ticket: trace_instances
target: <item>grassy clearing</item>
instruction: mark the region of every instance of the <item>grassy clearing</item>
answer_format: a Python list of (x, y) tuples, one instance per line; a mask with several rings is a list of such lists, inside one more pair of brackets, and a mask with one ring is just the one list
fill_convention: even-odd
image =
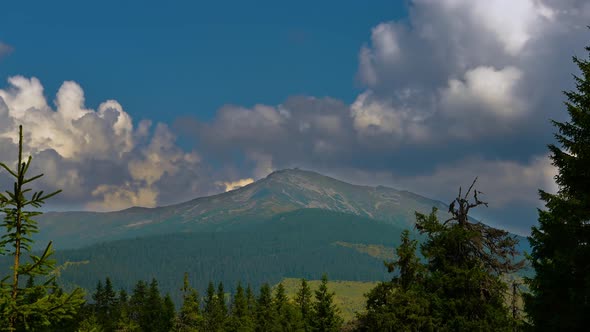
[[(366, 300), (364, 294), (368, 292), (377, 285), (377, 282), (342, 281), (341, 281), (328, 281), (328, 287), (331, 292), (335, 292), (334, 302), (339, 309), (342, 317), (346, 321), (350, 321), (355, 317), (355, 313), (364, 310)], [(290, 278), (282, 279), (283, 286), (285, 287), (287, 295), (290, 299), (294, 299), (297, 291), (300, 285), (300, 279)], [(313, 292), (319, 287), (321, 280), (312, 280), (307, 282)]]

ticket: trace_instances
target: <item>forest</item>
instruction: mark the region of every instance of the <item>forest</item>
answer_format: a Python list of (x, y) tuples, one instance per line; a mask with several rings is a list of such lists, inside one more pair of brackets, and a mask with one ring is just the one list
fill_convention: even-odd
[[(521, 285), (506, 278), (522, 269), (526, 262), (518, 256), (517, 239), (506, 231), (470, 221), (469, 210), (489, 204), (482, 199), (475, 180), (466, 188), (460, 187), (457, 196), (449, 205), (449, 220), (439, 220), (436, 207), (429, 215), (416, 212), (416, 229), (422, 237), (420, 243), (406, 230), (400, 233), (394, 259), (377, 265), (391, 274), (390, 280), (380, 283), (366, 295), (366, 308), (345, 325), (333, 303), (334, 293), (327, 288), (328, 276), (324, 274), (319, 289), (312, 293), (303, 278), (295, 299), (288, 299), (281, 282), (274, 288), (267, 282), (256, 287), (239, 281), (234, 286), (210, 281), (202, 294), (191, 285), (189, 273), (178, 286), (181, 292), (180, 307), (176, 307), (170, 294), (161, 294), (157, 278), (138, 280), (130, 294), (116, 289), (110, 279), (98, 280), (89, 300), (81, 288), (66, 289), (56, 282), (59, 273), (50, 241), (41, 252), (33, 251), (31, 235), (41, 231), (33, 218), (42, 213), (31, 209), (40, 207), (59, 192), (46, 193), (34, 191), (27, 185), (43, 175), (27, 176), (32, 158), (22, 159), (23, 127), (19, 127), (20, 140), (16, 170), (2, 163), (1, 167), (14, 178), (14, 187), (0, 194), (0, 204), (3, 214), (0, 254), (9, 258), (10, 269), (3, 268), (0, 283), (0, 329), (7, 331), (356, 331), (586, 331), (590, 325), (590, 224), (590, 61), (573, 57), (583, 75), (574, 77), (577, 90), (565, 92), (570, 122), (553, 121), (559, 145), (549, 144), (550, 156), (559, 173), (556, 179), (559, 189), (557, 194), (538, 191), (546, 207), (539, 211), (538, 223), (529, 238), (532, 250), (526, 257), (535, 272)], [(351, 251), (350, 265), (358, 263)], [(354, 267), (362, 270), (366, 261)], [(520, 297), (524, 302), (524, 307), (517, 303)], [(178, 267), (179, 279), (182, 267)]]

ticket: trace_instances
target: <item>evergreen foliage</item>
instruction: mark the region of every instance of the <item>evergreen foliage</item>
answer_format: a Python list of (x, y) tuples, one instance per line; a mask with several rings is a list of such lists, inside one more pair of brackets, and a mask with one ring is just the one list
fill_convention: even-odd
[(258, 332), (270, 331), (273, 326), (275, 318), (275, 314), (272, 305), (272, 293), (271, 288), (267, 282), (261, 286), (259, 297), (258, 295), (256, 306), (256, 326), (255, 330)]
[[(574, 76), (576, 90), (564, 92), (568, 100), (565, 104), (570, 120), (566, 122), (551, 121), (557, 129), (555, 136), (560, 146), (552, 144), (548, 145), (553, 165), (559, 170), (556, 179), (559, 189), (557, 194), (551, 194), (539, 189), (540, 198), (545, 202), (546, 210), (539, 210), (538, 226), (533, 227), (529, 239), (532, 249), (530, 259), (536, 274), (527, 281), (531, 294), (525, 297), (526, 311), (535, 331), (587, 331), (590, 325), (590, 60), (573, 57), (573, 61), (580, 68), (581, 76)], [(585, 49), (590, 52), (590, 46)]]
[(311, 306), (312, 300), (312, 294), (309, 286), (306, 280), (302, 277), (300, 287), (297, 292), (295, 302), (300, 314), (303, 326), (303, 330), (306, 332), (310, 332), (311, 330), (312, 310)]
[(299, 331), (303, 331), (303, 326), (300, 314), (297, 307), (288, 298), (286, 294), (285, 289), (282, 283), (279, 283), (276, 289), (273, 301), (273, 305), (275, 310), (275, 323), (274, 330), (282, 332)]
[(339, 311), (333, 302), (334, 293), (329, 292), (327, 285), (328, 281), (328, 277), (325, 273), (322, 277), (320, 286), (315, 292), (315, 301), (312, 306), (312, 319), (311, 323), (312, 331), (323, 332), (339, 331), (343, 323), (343, 322), (339, 315)]
[[(391, 282), (381, 283), (367, 295), (367, 313), (359, 316), (359, 330), (366, 331), (378, 330), (383, 331), (395, 331), (399, 330), (420, 331), (434, 330), (439, 331), (512, 331), (517, 325), (506, 303), (508, 288), (503, 276), (518, 271), (525, 263), (516, 260), (518, 253), (516, 249), (517, 240), (507, 232), (478, 223), (469, 222), (469, 209), (488, 203), (481, 201), (477, 195), (482, 193), (474, 189), (475, 180), (463, 196), (460, 187), (458, 196), (449, 206), (450, 218), (443, 222), (438, 220), (436, 207), (429, 216), (416, 212), (416, 227), (427, 239), (421, 246), (421, 252), (426, 261), (422, 264), (415, 253), (418, 242), (410, 240), (408, 230), (402, 233), (400, 247), (396, 249), (397, 260), (386, 264), (389, 272), (398, 271), (398, 275), (393, 278)], [(467, 199), (473, 188), (473, 202)]]
[(193, 332), (198, 330), (198, 328), (202, 323), (202, 317), (200, 311), (200, 304), (199, 295), (196, 289), (192, 288), (189, 283), (188, 277), (188, 273), (185, 273), (183, 281), (183, 286), (181, 289), (183, 302), (178, 315), (175, 326), (175, 330), (181, 332)]
[[(25, 196), (33, 189), (24, 187), (29, 183), (43, 176), (42, 174), (27, 178), (26, 174), (29, 169), (32, 159), (30, 155), (27, 161), (23, 161), (22, 151), (23, 137), (22, 126), (19, 126), (19, 140), (17, 168), (13, 170), (1, 162), (0, 166), (15, 178), (13, 190), (0, 193), (0, 208), (5, 217), (0, 225), (2, 229), (0, 241), (0, 255), (12, 255), (11, 274), (0, 279), (0, 328), (7, 331), (40, 329), (63, 324), (64, 320), (73, 319), (84, 300), (82, 290), (78, 288), (70, 293), (64, 292), (53, 284), (55, 277), (51, 275), (56, 269), (55, 262), (52, 258), (53, 250), (50, 241), (39, 256), (32, 253), (32, 235), (38, 231), (37, 223), (33, 218), (42, 212), (25, 210), (27, 207), (40, 208), (46, 200), (61, 192), (61, 190), (48, 194), (41, 191), (32, 193), (31, 198)], [(43, 281), (35, 286), (34, 279)], [(26, 255), (31, 261), (25, 261)]]

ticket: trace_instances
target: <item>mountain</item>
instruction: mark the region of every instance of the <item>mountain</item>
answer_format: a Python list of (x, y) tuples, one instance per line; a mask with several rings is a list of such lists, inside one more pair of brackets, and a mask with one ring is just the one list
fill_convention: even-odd
[[(40, 232), (36, 237), (37, 245), (41, 246), (52, 239), (58, 249), (54, 258), (61, 264), (67, 263), (67, 268), (60, 270), (59, 281), (64, 285), (78, 285), (92, 292), (98, 280), (110, 277), (116, 288), (130, 289), (140, 279), (158, 278), (163, 292), (169, 292), (178, 303), (180, 296), (178, 289), (184, 272), (188, 272), (193, 285), (203, 292), (209, 281), (223, 282), (228, 289), (235, 287), (237, 282), (250, 283), (255, 289), (264, 282), (275, 283), (286, 277), (317, 279), (326, 271), (332, 280), (373, 281), (390, 278), (383, 265), (383, 259), (389, 259), (403, 229), (413, 229), (416, 211), (428, 214), (434, 206), (439, 208), (441, 219), (446, 217), (447, 205), (409, 192), (380, 186), (376, 187), (354, 185), (313, 172), (294, 169), (276, 171), (263, 179), (236, 190), (212, 196), (199, 198), (178, 204), (154, 208), (135, 207), (120, 211), (104, 213), (92, 212), (56, 212), (46, 213), (38, 217)], [(0, 267), (10, 265), (9, 257), (0, 257)], [(526, 249), (526, 240), (521, 237), (521, 249)]]
[(446, 212), (446, 205), (441, 202), (426, 198), (407, 191), (402, 191), (382, 186), (374, 187), (354, 185), (313, 172), (296, 169), (275, 171), (263, 179), (236, 190), (212, 196), (199, 198), (175, 205), (152, 208), (135, 207), (120, 211), (103, 213), (95, 212), (48, 212), (38, 218), (41, 233), (36, 236), (37, 244), (42, 245), (52, 239), (56, 248), (75, 248), (99, 242), (161, 234), (203, 231), (226, 231), (243, 229), (266, 220), (277, 214), (307, 208), (313, 208), (345, 213), (380, 221), (402, 228), (412, 227), (414, 220), (414, 211), (429, 213), (433, 205)]

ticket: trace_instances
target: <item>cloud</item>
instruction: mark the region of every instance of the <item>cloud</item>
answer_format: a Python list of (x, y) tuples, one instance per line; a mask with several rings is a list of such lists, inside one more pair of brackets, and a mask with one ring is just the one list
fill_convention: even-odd
[[(357, 77), (363, 88), (350, 105), (330, 98), (292, 97), (279, 105), (256, 105), (250, 108), (232, 105), (224, 106), (211, 121), (184, 121), (184, 132), (193, 131), (206, 156), (224, 164), (241, 163), (249, 172), (241, 172), (237, 178), (259, 178), (273, 169), (298, 166), (373, 184), (387, 183), (416, 190), (427, 196), (453, 192), (468, 179), (479, 175), (481, 187), (496, 210), (513, 208), (514, 203), (533, 211), (540, 205), (537, 195), (538, 186), (553, 190), (555, 170), (546, 159), (546, 144), (551, 142), (553, 129), (548, 119), (566, 120), (562, 91), (573, 88), (571, 77), (577, 70), (569, 55), (580, 54), (587, 42), (588, 30), (584, 28), (590, 18), (590, 6), (586, 1), (572, 0), (473, 1), (467, 0), (414, 0), (410, 2), (408, 19), (378, 23), (370, 32), (368, 43), (360, 46)], [(514, 221), (521, 226), (530, 225), (531, 220)], [(375, 174), (364, 177), (357, 174)]]
[(245, 178), (247, 179), (240, 179), (236, 181), (226, 182), (220, 182), (219, 184), (225, 187), (225, 192), (231, 191), (242, 187), (245, 186), (254, 182), (254, 179), (250, 178)]
[[(578, 1), (555, 2), (532, 0), (513, 1), (507, 0), (481, 1), (455, 0), (416, 0), (411, 3), (409, 22), (382, 22), (372, 30), (370, 45), (363, 46), (359, 54), (359, 79), (368, 88), (354, 101), (352, 115), (355, 119), (355, 127), (361, 135), (380, 135), (404, 142), (423, 142), (427, 138), (439, 141), (444, 140), (489, 138), (495, 135), (517, 135), (520, 128), (531, 125), (530, 118), (542, 119), (531, 124), (547, 128), (545, 120), (551, 109), (562, 97), (559, 89), (554, 88), (557, 82), (561, 88), (571, 87), (566, 74), (575, 70), (568, 56), (563, 56), (564, 49), (570, 50), (570, 54), (583, 47), (587, 32), (578, 27), (589, 19), (588, 5)], [(404, 128), (419, 128), (420, 135)], [(434, 131), (437, 135), (423, 135)]]
[[(38, 183), (47, 190), (64, 189), (63, 193), (59, 195), (59, 205), (80, 209), (114, 210), (135, 205), (154, 207), (159, 204), (178, 202), (200, 195), (209, 194), (215, 188), (214, 181), (208, 174), (208, 168), (201, 165), (201, 156), (195, 151), (185, 152), (175, 144), (176, 137), (165, 124), (157, 123), (152, 134), (150, 121), (144, 120), (135, 129), (131, 117), (116, 100), (108, 100), (100, 104), (96, 110), (86, 107), (84, 91), (77, 83), (70, 81), (64, 82), (57, 92), (54, 103), (56, 107), (51, 107), (45, 98), (43, 86), (38, 79), (15, 76), (8, 79), (9, 87), (0, 90), (0, 151), (7, 151), (3, 161), (13, 165), (16, 161), (16, 145), (18, 141), (18, 125), (22, 124), (24, 129), (24, 153), (32, 155), (34, 160), (31, 172), (45, 174)], [(5, 174), (0, 173), (0, 183), (8, 184), (9, 180)]]

